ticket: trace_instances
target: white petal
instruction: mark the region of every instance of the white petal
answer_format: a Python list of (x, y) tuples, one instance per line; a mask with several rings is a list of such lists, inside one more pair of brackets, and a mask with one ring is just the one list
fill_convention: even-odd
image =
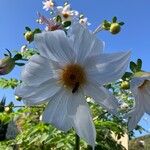
[(22, 85), (17, 87), (15, 93), (15, 95), (22, 97), (23, 101), (24, 99), (25, 104), (30, 105), (38, 104), (42, 103), (46, 101), (54, 95), (59, 91), (61, 87), (60, 88), (58, 84), (57, 86), (57, 81), (53, 79), (49, 80), (45, 82), (38, 86), (29, 86), (22, 84)]
[[(92, 58), (90, 62), (93, 64), (88, 65), (90, 66), (83, 65), (86, 66), (86, 70), (88, 75), (89, 76), (94, 79), (91, 80), (94, 80), (101, 84), (104, 84), (115, 81), (118, 79), (120, 79), (126, 70), (128, 66), (130, 54), (130, 52), (122, 52), (118, 57), (118, 54), (112, 54), (112, 58), (110, 53), (107, 58), (107, 54), (96, 56)], [(94, 66), (92, 60), (96, 62)]]
[(59, 66), (56, 67), (56, 64), (53, 64), (55, 63), (39, 55), (35, 55), (30, 58), (28, 62), (25, 66), (21, 74), (21, 80), (27, 84), (31, 86), (34, 85), (38, 85), (50, 79), (55, 78), (57, 77), (56, 70), (60, 68), (56, 68)]
[(125, 115), (125, 119), (126, 118), (128, 117), (129, 119), (128, 123), (128, 127), (129, 131), (132, 131), (137, 125), (141, 118), (144, 114), (143, 105), (141, 102), (141, 101), (143, 98), (143, 97), (139, 92), (138, 94), (135, 98), (136, 102), (135, 100), (135, 105), (133, 109), (128, 113)]
[(71, 29), (72, 29), (71, 32), (72, 33), (74, 38), (74, 42), (73, 47), (77, 54), (77, 61), (81, 63), (83, 62), (88, 55), (95, 55), (100, 54), (103, 49), (104, 45), (104, 43), (96, 38), (95, 35), (94, 35), (88, 31), (88, 30), (78, 23), (77, 23), (73, 25)]
[(117, 111), (118, 106), (119, 106), (118, 102), (114, 96), (113, 96), (111, 92), (110, 92), (106, 89), (100, 85), (91, 82), (84, 88), (85, 90), (86, 95), (92, 97), (94, 100), (96, 102), (106, 109), (109, 112), (113, 114), (115, 114)]
[(74, 93), (76, 94), (72, 94), (72, 97), (69, 102), (70, 102), (68, 106), (68, 113), (73, 120), (73, 126), (75, 129), (78, 135), (82, 138), (90, 145), (94, 147), (95, 146), (96, 134), (95, 128), (93, 123), (91, 115), (89, 111), (89, 108), (84, 98), (83, 94), (79, 93)]
[(141, 99), (142, 102), (144, 106), (145, 112), (149, 114), (150, 116), (150, 87), (148, 88), (147, 88), (142, 92), (144, 92), (143, 95), (144, 99)]
[(72, 126), (71, 127), (71, 122), (68, 116), (67, 110), (69, 98), (70, 98), (68, 94), (68, 93), (63, 90), (63, 91), (60, 92), (52, 98), (52, 99), (48, 104), (48, 105), (45, 110), (43, 114), (42, 119), (44, 122), (53, 124), (53, 125), (59, 129), (64, 131), (67, 132)]
[(72, 49), (70, 45), (66, 35), (64, 31), (60, 30), (56, 30), (56, 31), (43, 32), (43, 33), (36, 34), (35, 39), (34, 37), (35, 44), (41, 55), (45, 57), (56, 61), (57, 59), (59, 62), (66, 63), (74, 61), (75, 57), (74, 51)]

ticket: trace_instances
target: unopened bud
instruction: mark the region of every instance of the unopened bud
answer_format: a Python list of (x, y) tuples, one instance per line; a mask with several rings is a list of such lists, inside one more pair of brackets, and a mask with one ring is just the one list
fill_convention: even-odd
[(120, 32), (121, 28), (120, 24), (118, 23), (112, 23), (109, 30), (112, 34), (116, 34)]
[(130, 88), (130, 85), (128, 81), (123, 81), (121, 84), (121, 89), (122, 89), (126, 90)]
[(6, 56), (6, 57), (0, 60), (0, 75), (5, 75), (11, 72), (15, 66), (15, 60), (9, 56)]
[(5, 107), (4, 111), (7, 113), (10, 113), (11, 112), (11, 108), (9, 107)]
[(34, 38), (34, 33), (31, 31), (27, 31), (24, 36), (25, 38), (28, 42), (32, 42)]

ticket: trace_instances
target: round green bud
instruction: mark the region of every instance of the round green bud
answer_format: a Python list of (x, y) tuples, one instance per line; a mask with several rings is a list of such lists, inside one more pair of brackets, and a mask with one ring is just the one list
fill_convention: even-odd
[(112, 23), (109, 30), (112, 34), (116, 34), (120, 32), (121, 28), (119, 24), (120, 23)]
[(9, 113), (13, 110), (11, 108), (7, 106), (8, 107), (5, 107), (4, 111), (7, 113)]
[(27, 31), (24, 36), (25, 38), (28, 42), (32, 42), (34, 38), (34, 33), (31, 31)]
[(15, 95), (15, 99), (18, 101), (21, 101), (22, 99), (22, 97), (16, 96)]
[(122, 81), (121, 85), (121, 89), (122, 89), (126, 90), (130, 88), (130, 85), (128, 81)]

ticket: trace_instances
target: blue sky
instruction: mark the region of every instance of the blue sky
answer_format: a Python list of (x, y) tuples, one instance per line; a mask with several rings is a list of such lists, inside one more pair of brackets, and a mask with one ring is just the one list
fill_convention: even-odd
[[(135, 60), (140, 57), (143, 61), (143, 69), (150, 72), (150, 21), (149, 17), (150, 11), (150, 0), (127, 0), (123, 1), (117, 0), (114, 1), (106, 0), (101, 1), (99, 0), (90, 1), (92, 0), (67, 0), (75, 10), (77, 10), (87, 16), (91, 24), (90, 29), (93, 30), (105, 19), (110, 20), (113, 16), (117, 16), (119, 21), (124, 21), (125, 23), (120, 34), (115, 36), (107, 32), (102, 32), (97, 34), (98, 37), (105, 41), (106, 46), (105, 51), (107, 52), (111, 52), (127, 50), (131, 50), (132, 54), (131, 59)], [(39, 27), (35, 20), (37, 19), (36, 11), (46, 15), (46, 13), (42, 8), (42, 0), (35, 0), (37, 1), (31, 0), (1, 0), (0, 3), (0, 58), (2, 58), (6, 48), (12, 50), (19, 50), (22, 45), (27, 44), (23, 37), (24, 27), (28, 26), (32, 28)], [(13, 100), (17, 104), (18, 104), (12, 96), (14, 91), (6, 90), (0, 90), (0, 98), (4, 95), (6, 95), (9, 101)], [(14, 77), (19, 77), (19, 69), (15, 68), (12, 73), (6, 76), (7, 78)], [(149, 120), (142, 119), (141, 124), (146, 127), (147, 130), (149, 130), (150, 124), (148, 124)], [(55, 2), (59, 5), (63, 4), (66, 1), (57, 1)], [(147, 118), (150, 116), (146, 116)]]

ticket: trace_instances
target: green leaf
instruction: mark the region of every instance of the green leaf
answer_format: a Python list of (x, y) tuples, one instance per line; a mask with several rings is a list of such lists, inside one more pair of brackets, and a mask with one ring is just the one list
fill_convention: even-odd
[(134, 74), (137, 70), (137, 66), (132, 60), (130, 63), (130, 69)]
[(60, 23), (62, 22), (61, 16), (58, 15), (56, 18), (56, 21)]
[(12, 58), (15, 60), (21, 60), (22, 59), (22, 55), (21, 54), (17, 54)]
[(143, 60), (139, 59), (137, 61), (137, 71), (141, 71), (142, 67), (142, 61)]
[(24, 63), (15, 63), (15, 65), (20, 66), (24, 66), (26, 64)]
[(124, 22), (120, 22), (119, 25), (123, 26), (125, 23)]
[(67, 21), (63, 23), (63, 25), (65, 28), (71, 25), (71, 21)]
[(123, 80), (126, 80), (126, 78), (131, 78), (132, 75), (134, 75), (130, 72), (125, 72), (125, 73), (122, 77)]
[(117, 16), (113, 17), (112, 22), (115, 23), (117, 22), (117, 17), (115, 17)]
[(28, 31), (30, 31), (32, 30), (28, 27), (26, 27), (24, 28)]
[(41, 33), (41, 30), (38, 28), (36, 28), (33, 32), (34, 34)]

